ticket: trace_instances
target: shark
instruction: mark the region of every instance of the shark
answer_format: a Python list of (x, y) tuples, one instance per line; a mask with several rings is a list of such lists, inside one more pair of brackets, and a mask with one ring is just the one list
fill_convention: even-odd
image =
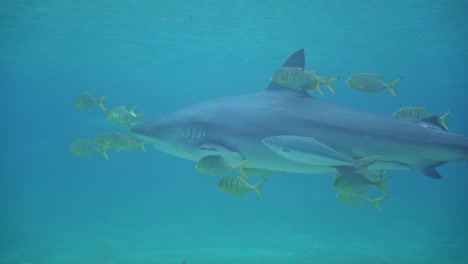
[[(468, 161), (468, 137), (446, 131), (437, 121), (437, 117), (420, 120), (384, 115), (361, 110), (347, 106), (317, 99), (304, 90), (290, 88), (271, 81), (265, 89), (254, 93), (214, 99), (197, 103), (134, 126), (130, 130), (133, 135), (150, 142), (159, 150), (178, 157), (196, 162), (208, 156), (221, 156), (232, 164), (244, 163), (246, 168), (261, 169), (284, 172), (311, 174), (321, 173), (348, 172), (352, 173), (361, 169), (374, 170), (404, 170), (415, 169), (432, 178), (442, 178), (436, 167), (450, 161)], [(292, 67), (305, 68), (305, 58), (304, 49), (300, 49), (295, 52), (283, 63), (282, 67)]]

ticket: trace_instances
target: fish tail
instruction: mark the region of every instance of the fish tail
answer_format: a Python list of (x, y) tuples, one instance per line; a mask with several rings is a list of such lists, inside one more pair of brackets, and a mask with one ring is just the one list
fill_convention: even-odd
[(143, 141), (137, 144), (138, 148), (139, 148), (143, 151), (146, 152), (146, 150), (145, 146), (147, 142), (148, 141)]
[(390, 194), (384, 185), (385, 184), (387, 180), (391, 178), (390, 176), (387, 176), (383, 178), (377, 183), (377, 187), (385, 194), (388, 195)]
[(333, 82), (340, 78), (338, 75), (337, 77), (335, 77), (331, 78), (326, 81), (326, 84), (328, 88), (332, 93), (336, 94), (336, 91), (332, 85)]
[(286, 172), (280, 171), (278, 171), (279, 175), (283, 178), (286, 179), (287, 177), (285, 173)]
[(244, 179), (248, 179), (248, 177), (244, 170), (243, 169), (244, 166), (251, 161), (250, 159), (246, 159), (237, 166), (236, 168), (240, 173), (242, 178), (243, 177)]
[(129, 112), (129, 114), (133, 116), (133, 117), (137, 117), (137, 116), (134, 111), (138, 106), (138, 104), (135, 104)]
[(97, 103), (101, 108), (102, 109), (105, 111), (107, 111), (106, 107), (104, 106), (103, 101), (108, 95), (109, 94), (104, 94), (104, 95), (100, 97), (97, 101)]
[(263, 193), (261, 192), (260, 187), (268, 180), (266, 179), (263, 180), (254, 185), (253, 188), (260, 197), (264, 197)]
[(367, 168), (363, 167), (359, 169), (358, 172), (360, 175), (369, 181), (375, 184), (376, 183), (378, 182), (378, 179), (371, 173), (370, 172)]
[(366, 168), (371, 165), (377, 161), (383, 158), (383, 156), (372, 156), (370, 157), (364, 158), (356, 160), (359, 170), (359, 174), (368, 180), (373, 183), (377, 183), (378, 181), (377, 177), (370, 173), (370, 171)]
[(452, 110), (449, 110), (449, 111), (445, 113), (445, 114), (438, 118), (439, 122), (446, 130), (447, 131), (449, 131), (449, 128), (446, 122), (446, 118), (451, 114)]
[(374, 199), (372, 202), (374, 206), (382, 212), (383, 212), (383, 209), (381, 205), (380, 204), (381, 202), (387, 198), (387, 196), (382, 196), (382, 197)]
[(108, 159), (109, 161), (109, 158), (106, 152), (107, 147), (103, 148), (102, 148), (100, 152), (101, 152), (101, 153), (107, 161)]
[(397, 93), (395, 89), (396, 84), (398, 84), (403, 78), (404, 77), (399, 77), (399, 78), (392, 82), (389, 86), (389, 88), (393, 96), (397, 96)]
[(319, 82), (317, 82), (316, 85), (316, 87), (315, 87), (319, 92), (321, 95), (324, 95), (323, 91), (321, 87), (321, 83)]

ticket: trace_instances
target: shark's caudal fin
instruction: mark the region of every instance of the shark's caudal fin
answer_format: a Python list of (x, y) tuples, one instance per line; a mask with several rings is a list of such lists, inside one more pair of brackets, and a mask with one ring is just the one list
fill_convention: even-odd
[[(294, 67), (305, 68), (305, 60), (304, 49), (301, 48), (295, 52), (285, 61), (281, 67)], [(293, 91), (293, 89), (283, 86), (280, 85), (273, 82), (270, 82), (269, 86), (265, 89), (270, 90), (280, 90), (285, 89)], [(305, 91), (295, 90), (295, 91), (299, 93), (303, 93), (308, 95)]]

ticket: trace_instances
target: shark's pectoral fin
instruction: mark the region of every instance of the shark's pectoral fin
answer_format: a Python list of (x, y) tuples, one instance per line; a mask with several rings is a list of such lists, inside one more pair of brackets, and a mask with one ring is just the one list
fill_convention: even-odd
[(441, 179), (442, 177), (439, 172), (435, 169), (436, 167), (441, 165), (445, 163), (446, 162), (439, 162), (434, 165), (421, 168), (420, 169), (421, 172), (425, 175), (431, 178), (437, 179)]
[(422, 168), (421, 171), (423, 174), (429, 177), (436, 179), (441, 179), (442, 177), (438, 171), (434, 168), (433, 167), (429, 167), (427, 168)]
[(199, 149), (205, 151), (207, 156), (210, 155), (221, 155), (225, 160), (231, 164), (239, 164), (246, 159), (245, 158), (240, 152), (239, 152), (228, 147), (219, 144), (206, 142), (196, 147)]

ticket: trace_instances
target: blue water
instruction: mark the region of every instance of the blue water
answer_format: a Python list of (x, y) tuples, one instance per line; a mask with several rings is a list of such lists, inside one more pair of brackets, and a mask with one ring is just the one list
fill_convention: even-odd
[[(335, 84), (336, 96), (325, 90), (325, 96), (312, 92), (318, 98), (388, 115), (405, 106), (424, 106), (437, 115), (453, 110), (448, 122), (452, 132), (468, 135), (468, 71), (468, 2), (461, 0), (331, 1), (179, 1), (39, 1), (0, 1), (0, 80), (2, 108), (0, 199), (0, 263), (24, 264), (85, 263), (229, 264), (234, 263), (270, 264), (347, 263), (369, 264), (420, 263), (468, 263), (468, 164), (464, 162), (447, 163), (438, 169), (445, 178), (438, 180), (431, 179), (416, 171), (392, 171), (387, 186), (392, 195), (382, 203), (383, 214), (370, 205), (363, 208), (352, 207), (337, 200), (332, 175), (303, 175), (287, 173), (287, 179), (274, 174), (263, 187), (264, 199), (251, 192), (243, 197), (232, 196), (216, 189), (218, 178), (203, 174), (194, 168), (194, 163), (155, 150), (124, 152), (109, 151), (110, 161), (98, 155), (88, 161), (68, 152), (69, 145), (78, 138), (93, 138), (100, 133), (125, 130), (105, 119), (106, 114), (96, 106), (90, 111), (79, 111), (73, 104), (75, 97), (88, 90), (96, 97), (108, 92), (107, 107), (139, 104), (137, 110), (153, 117), (199, 101), (232, 95), (257, 92), (267, 87), (271, 75), (289, 55), (301, 47), (306, 50), (306, 68), (317, 70), (321, 75), (342, 76)], [(348, 87), (343, 80), (356, 72), (378, 72), (388, 81), (404, 76), (397, 86), (398, 96), (394, 98), (388, 90), (374, 96)]]

